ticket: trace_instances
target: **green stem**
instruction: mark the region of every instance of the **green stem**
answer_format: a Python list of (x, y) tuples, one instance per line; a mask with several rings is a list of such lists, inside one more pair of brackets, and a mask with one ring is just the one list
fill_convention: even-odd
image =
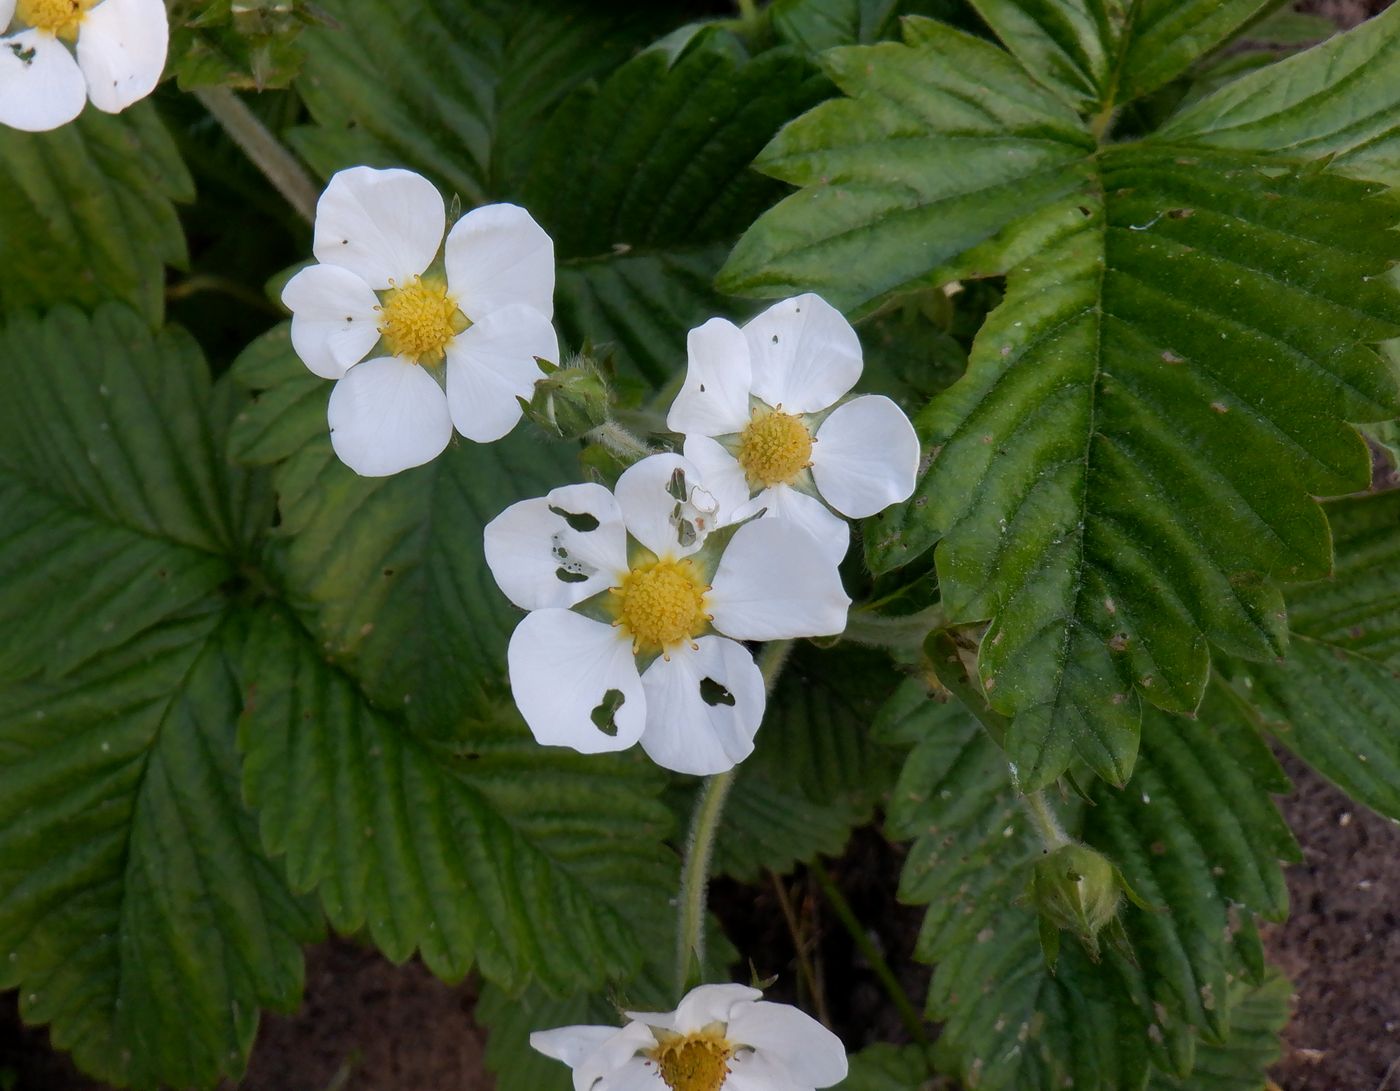
[(315, 183), (293, 154), (279, 141), (245, 103), (226, 87), (197, 88), (193, 93), (231, 138), (300, 216), (309, 223), (314, 222), (318, 193)]
[(1071, 843), (1071, 839), (1066, 835), (1043, 790), (1025, 794), (1021, 798), (1023, 805), (1047, 851), (1053, 851)]
[(652, 447), (614, 420), (608, 420), (586, 434), (588, 439), (599, 444), (624, 461), (632, 463), (655, 453)]
[[(678, 995), (685, 990), (692, 961), (703, 974), (705, 951), (704, 926), (708, 881), (715, 843), (727, 797), (733, 784), (736, 770), (731, 769), (707, 779), (697, 800), (693, 814), (682, 865), (677, 938), (675, 981)], [(770, 692), (792, 649), (793, 641), (781, 640), (767, 643), (757, 659), (766, 690)]]
[(902, 616), (881, 615), (869, 608), (856, 608), (849, 611), (846, 629), (841, 635), (841, 639), (878, 647), (899, 648), (919, 648), (930, 632), (946, 627), (947, 619), (940, 603), (915, 613)]
[(895, 976), (888, 962), (879, 950), (820, 860), (814, 860), (808, 868), (828, 902), (894, 1004), (908, 1032), (915, 1042), (922, 1046), (928, 1043), (922, 1018)]

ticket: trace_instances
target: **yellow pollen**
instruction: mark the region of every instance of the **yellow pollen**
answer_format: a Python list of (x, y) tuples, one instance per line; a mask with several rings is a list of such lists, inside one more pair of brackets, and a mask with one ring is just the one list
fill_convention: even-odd
[(690, 639), (703, 630), (709, 619), (705, 609), (705, 595), (710, 589), (698, 576), (690, 560), (664, 560), (642, 565), (630, 570), (612, 594), (616, 620), (632, 638), (635, 651), (666, 651)]
[(762, 487), (791, 483), (801, 470), (811, 465), (812, 437), (801, 417), (776, 410), (756, 412), (740, 435), (737, 457), (751, 484)]
[(381, 321), (378, 328), (390, 353), (416, 362), (433, 364), (442, 360), (446, 348), (470, 323), (459, 310), (455, 301), (441, 281), (419, 277), (403, 287), (390, 288), (380, 307)]
[(22, 23), (70, 41), (76, 39), (79, 28), (87, 12), (98, 0), (18, 0), (16, 15)]
[(729, 1075), (729, 1062), (734, 1053), (734, 1047), (720, 1034), (710, 1030), (704, 1030), (680, 1037), (677, 1037), (657, 1046), (649, 1055), (656, 1063), (661, 1079), (671, 1091), (720, 1091)]

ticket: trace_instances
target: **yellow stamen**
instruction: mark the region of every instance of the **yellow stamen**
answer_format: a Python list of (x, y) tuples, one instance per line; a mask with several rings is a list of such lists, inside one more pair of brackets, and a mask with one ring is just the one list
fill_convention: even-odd
[(700, 578), (689, 559), (657, 561), (632, 568), (613, 591), (613, 609), (617, 621), (632, 638), (635, 651), (664, 652), (688, 641), (705, 628), (709, 619), (705, 606), (705, 595), (711, 590)]
[(729, 1062), (734, 1053), (734, 1048), (719, 1031), (708, 1029), (672, 1038), (658, 1045), (649, 1055), (656, 1063), (661, 1079), (671, 1091), (720, 1091), (729, 1075)]
[(802, 470), (811, 465), (813, 439), (801, 416), (784, 413), (780, 409), (756, 411), (739, 437), (737, 457), (753, 487), (767, 487), (779, 484), (790, 484)]
[(19, 0), (15, 11), (19, 21), (30, 27), (41, 30), (70, 41), (77, 39), (79, 28), (89, 10), (98, 0)]
[(416, 277), (410, 284), (389, 289), (380, 308), (381, 318), (379, 329), (389, 353), (419, 363), (434, 364), (442, 361), (446, 349), (457, 335), (470, 325), (447, 290), (446, 284), (438, 280)]

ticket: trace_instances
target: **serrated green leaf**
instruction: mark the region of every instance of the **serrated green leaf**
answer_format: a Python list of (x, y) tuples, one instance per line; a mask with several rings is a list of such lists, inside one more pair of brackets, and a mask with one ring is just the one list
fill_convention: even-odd
[(1268, 796), (1287, 787), (1274, 761), (1226, 696), (1194, 722), (1153, 712), (1145, 725), (1143, 754), (1131, 786), (1121, 792), (1100, 784), (1088, 809), (1052, 798), (1064, 822), (1121, 867), (1129, 884), (1161, 910), (1120, 909), (1137, 960), (1131, 963), (1110, 950), (1096, 966), (1070, 937), (1064, 937), (1055, 975), (1044, 966), (1033, 909), (1019, 903), (1031, 866), (1043, 852), (1015, 798), (1003, 753), (958, 705), (921, 700), (922, 687), (911, 679), (896, 693), (883, 719), (882, 736), (915, 744), (890, 801), (891, 832), (914, 839), (901, 878), (900, 899), (929, 906), (918, 944), (918, 958), (935, 963), (928, 1013), (947, 1022), (937, 1047), (943, 1068), (982, 1088), (1034, 1089), (1064, 1086), (1110, 1089), (1141, 1086), (1151, 1062), (1163, 1070), (1190, 1073), (1197, 1038), (1216, 1042), (1229, 1031), (1231, 982), (1240, 965), (1235, 932), (1248, 929), (1252, 911), (1280, 915), (1286, 903), (1278, 859), (1294, 857), (1296, 848)]
[(0, 127), (0, 309), (7, 311), (69, 302), (90, 308), (104, 300), (121, 300), (139, 309), (151, 326), (158, 326), (164, 312), (165, 265), (183, 266), (187, 259), (185, 240), (173, 204), (193, 199), (193, 182), (153, 106), (144, 102), (116, 117), (89, 109), (76, 121), (51, 132), (27, 133)]
[(1235, 982), (1230, 991), (1231, 1034), (1224, 1044), (1205, 1043), (1198, 1047), (1194, 1069), (1188, 1078), (1176, 1079), (1154, 1071), (1147, 1091), (1262, 1091), (1271, 1086), (1266, 1070), (1279, 1060), (1282, 1050), (1279, 1036), (1288, 1020), (1291, 1006), (1291, 986), (1287, 979), (1275, 972), (1263, 984), (1252, 986), (1245, 982)]
[(1337, 561), (1333, 578), (1289, 589), (1288, 602), (1294, 633), (1286, 659), (1279, 663), (1225, 665), (1240, 694), (1263, 725), (1282, 742), (1358, 801), (1400, 821), (1400, 606), (1400, 493), (1387, 493), (1328, 505), (1336, 539)]
[(773, 31), (781, 40), (814, 53), (838, 46), (868, 44), (887, 37), (897, 36), (899, 19), (914, 14), (950, 20), (963, 15), (957, 0), (775, 0), (767, 8)]
[(1400, 187), (1400, 9), (1392, 7), (1369, 21), (1302, 54), (1235, 81), (1171, 119), (1162, 130), (1163, 138), (1190, 144), (1252, 152), (1282, 152), (1294, 158), (1332, 156), (1331, 169), (1359, 178)]
[(317, 892), (332, 924), (341, 931), (365, 930), (391, 959), (401, 962), (417, 950), (434, 973), (455, 980), (477, 964), (486, 977), (516, 991), (533, 979), (560, 993), (585, 988), (638, 964), (643, 953), (623, 918), (624, 906), (673, 881), (672, 863), (660, 845), (670, 820), (656, 799), (662, 778), (638, 755), (601, 759), (538, 746), (507, 711), (461, 724), (450, 747), (424, 742), (398, 718), (375, 709), (349, 678), (326, 663), (296, 623), (284, 616), (264, 614), (254, 632), (244, 672), (250, 700), (239, 734), (246, 796), (257, 810), (265, 848), (284, 862), (293, 890)]
[(259, 396), (235, 421), (230, 444), (235, 457), (250, 464), (273, 464), (281, 521), (271, 545), (269, 564), (327, 657), (350, 672), (380, 709), (402, 710), (416, 730), (447, 738), (461, 718), (489, 706), (503, 689), (506, 641), (520, 615), (498, 590), (483, 559), (483, 526), (513, 501), (541, 494), (578, 476), (575, 448), (565, 443), (544, 443), (528, 432), (485, 446), (460, 440), (432, 464), (388, 478), (360, 478), (338, 461), (330, 446), (325, 406), (332, 385), (310, 374), (292, 350), (285, 325), (256, 341), (234, 366), (235, 379)]
[(52, 1041), (106, 1081), (140, 1087), (206, 1085), (243, 1068), (262, 1006), (294, 1007), (302, 990), (300, 944), (318, 937), (319, 917), (287, 893), (278, 871), (260, 855), (255, 824), (243, 808), (233, 733), (242, 698), (232, 674), (244, 631), (220, 589), (234, 573), (239, 537), (229, 498), (235, 493), (218, 454), (222, 412), (194, 343), (178, 331), (152, 335), (140, 315), (111, 304), (88, 319), (72, 309), (11, 321), (0, 335), (0, 623), (7, 635), (0, 667), (0, 988), (18, 988), (25, 1019), (50, 1024)]
[[(1396, 203), (1369, 186), (1293, 161), (1147, 140), (1081, 154), (1088, 132), (1000, 50), (932, 23), (913, 23), (909, 44), (833, 51), (835, 78), (853, 98), (827, 103), (786, 128), (764, 155), (764, 168), (808, 186), (760, 219), (733, 254), (725, 283), (750, 290), (834, 290), (847, 307), (865, 308), (889, 292), (971, 271), (1009, 271), (1007, 296), (977, 337), (966, 377), (932, 403), (917, 423), (934, 456), (912, 500), (873, 525), (868, 558), (877, 572), (905, 563), (939, 539), (938, 565), (944, 602), (953, 622), (993, 621), (981, 652), (980, 674), (994, 708), (1015, 716), (1007, 742), (1026, 789), (1047, 785), (1078, 754), (1106, 779), (1122, 784), (1132, 768), (1141, 696), (1167, 709), (1189, 711), (1200, 699), (1208, 672), (1209, 645), (1253, 659), (1278, 655), (1285, 639), (1281, 597), (1270, 580), (1322, 575), (1331, 563), (1326, 521), (1312, 498), (1365, 487), (1370, 463), (1359, 436), (1343, 422), (1392, 417), (1398, 400), (1393, 376), (1367, 344), (1400, 333), (1400, 296), (1381, 274), (1397, 256)], [(837, 284), (856, 249), (863, 251), (865, 275)], [(975, 196), (950, 205), (948, 193)], [(1006, 190), (1008, 163), (1018, 184)]]
[(1141, 0), (1127, 5), (1115, 0), (972, 0), (980, 14), (1031, 73), (1085, 113), (1109, 111), (1162, 86), (1186, 70), (1196, 60), (1223, 43), (1276, 0)]

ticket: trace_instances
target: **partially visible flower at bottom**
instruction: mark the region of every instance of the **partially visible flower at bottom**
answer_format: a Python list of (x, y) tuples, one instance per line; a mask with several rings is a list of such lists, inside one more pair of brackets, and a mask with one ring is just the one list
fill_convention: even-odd
[(731, 768), (750, 753), (765, 705), (764, 681), (748, 649), (739, 643), (837, 634), (844, 630), (849, 603), (836, 566), (804, 528), (782, 519), (763, 519), (714, 530), (724, 522), (692, 464), (676, 454), (647, 456), (621, 474), (615, 495), (599, 484), (574, 484), (510, 506), (485, 528), (485, 556), (496, 582), (516, 605), (530, 612), (515, 629), (508, 648), (509, 678), (515, 702), (538, 742), (593, 753), (626, 749), (639, 741), (654, 762), (677, 772), (708, 776)]
[(575, 1026), (535, 1032), (529, 1037), (533, 1049), (571, 1066), (575, 1091), (811, 1091), (832, 1086), (847, 1078), (848, 1065), (843, 1045), (833, 1033), (793, 1006), (761, 1001), (761, 991), (737, 984), (702, 985), (688, 993), (673, 1013), (626, 1012), (630, 1021), (625, 1027)]

